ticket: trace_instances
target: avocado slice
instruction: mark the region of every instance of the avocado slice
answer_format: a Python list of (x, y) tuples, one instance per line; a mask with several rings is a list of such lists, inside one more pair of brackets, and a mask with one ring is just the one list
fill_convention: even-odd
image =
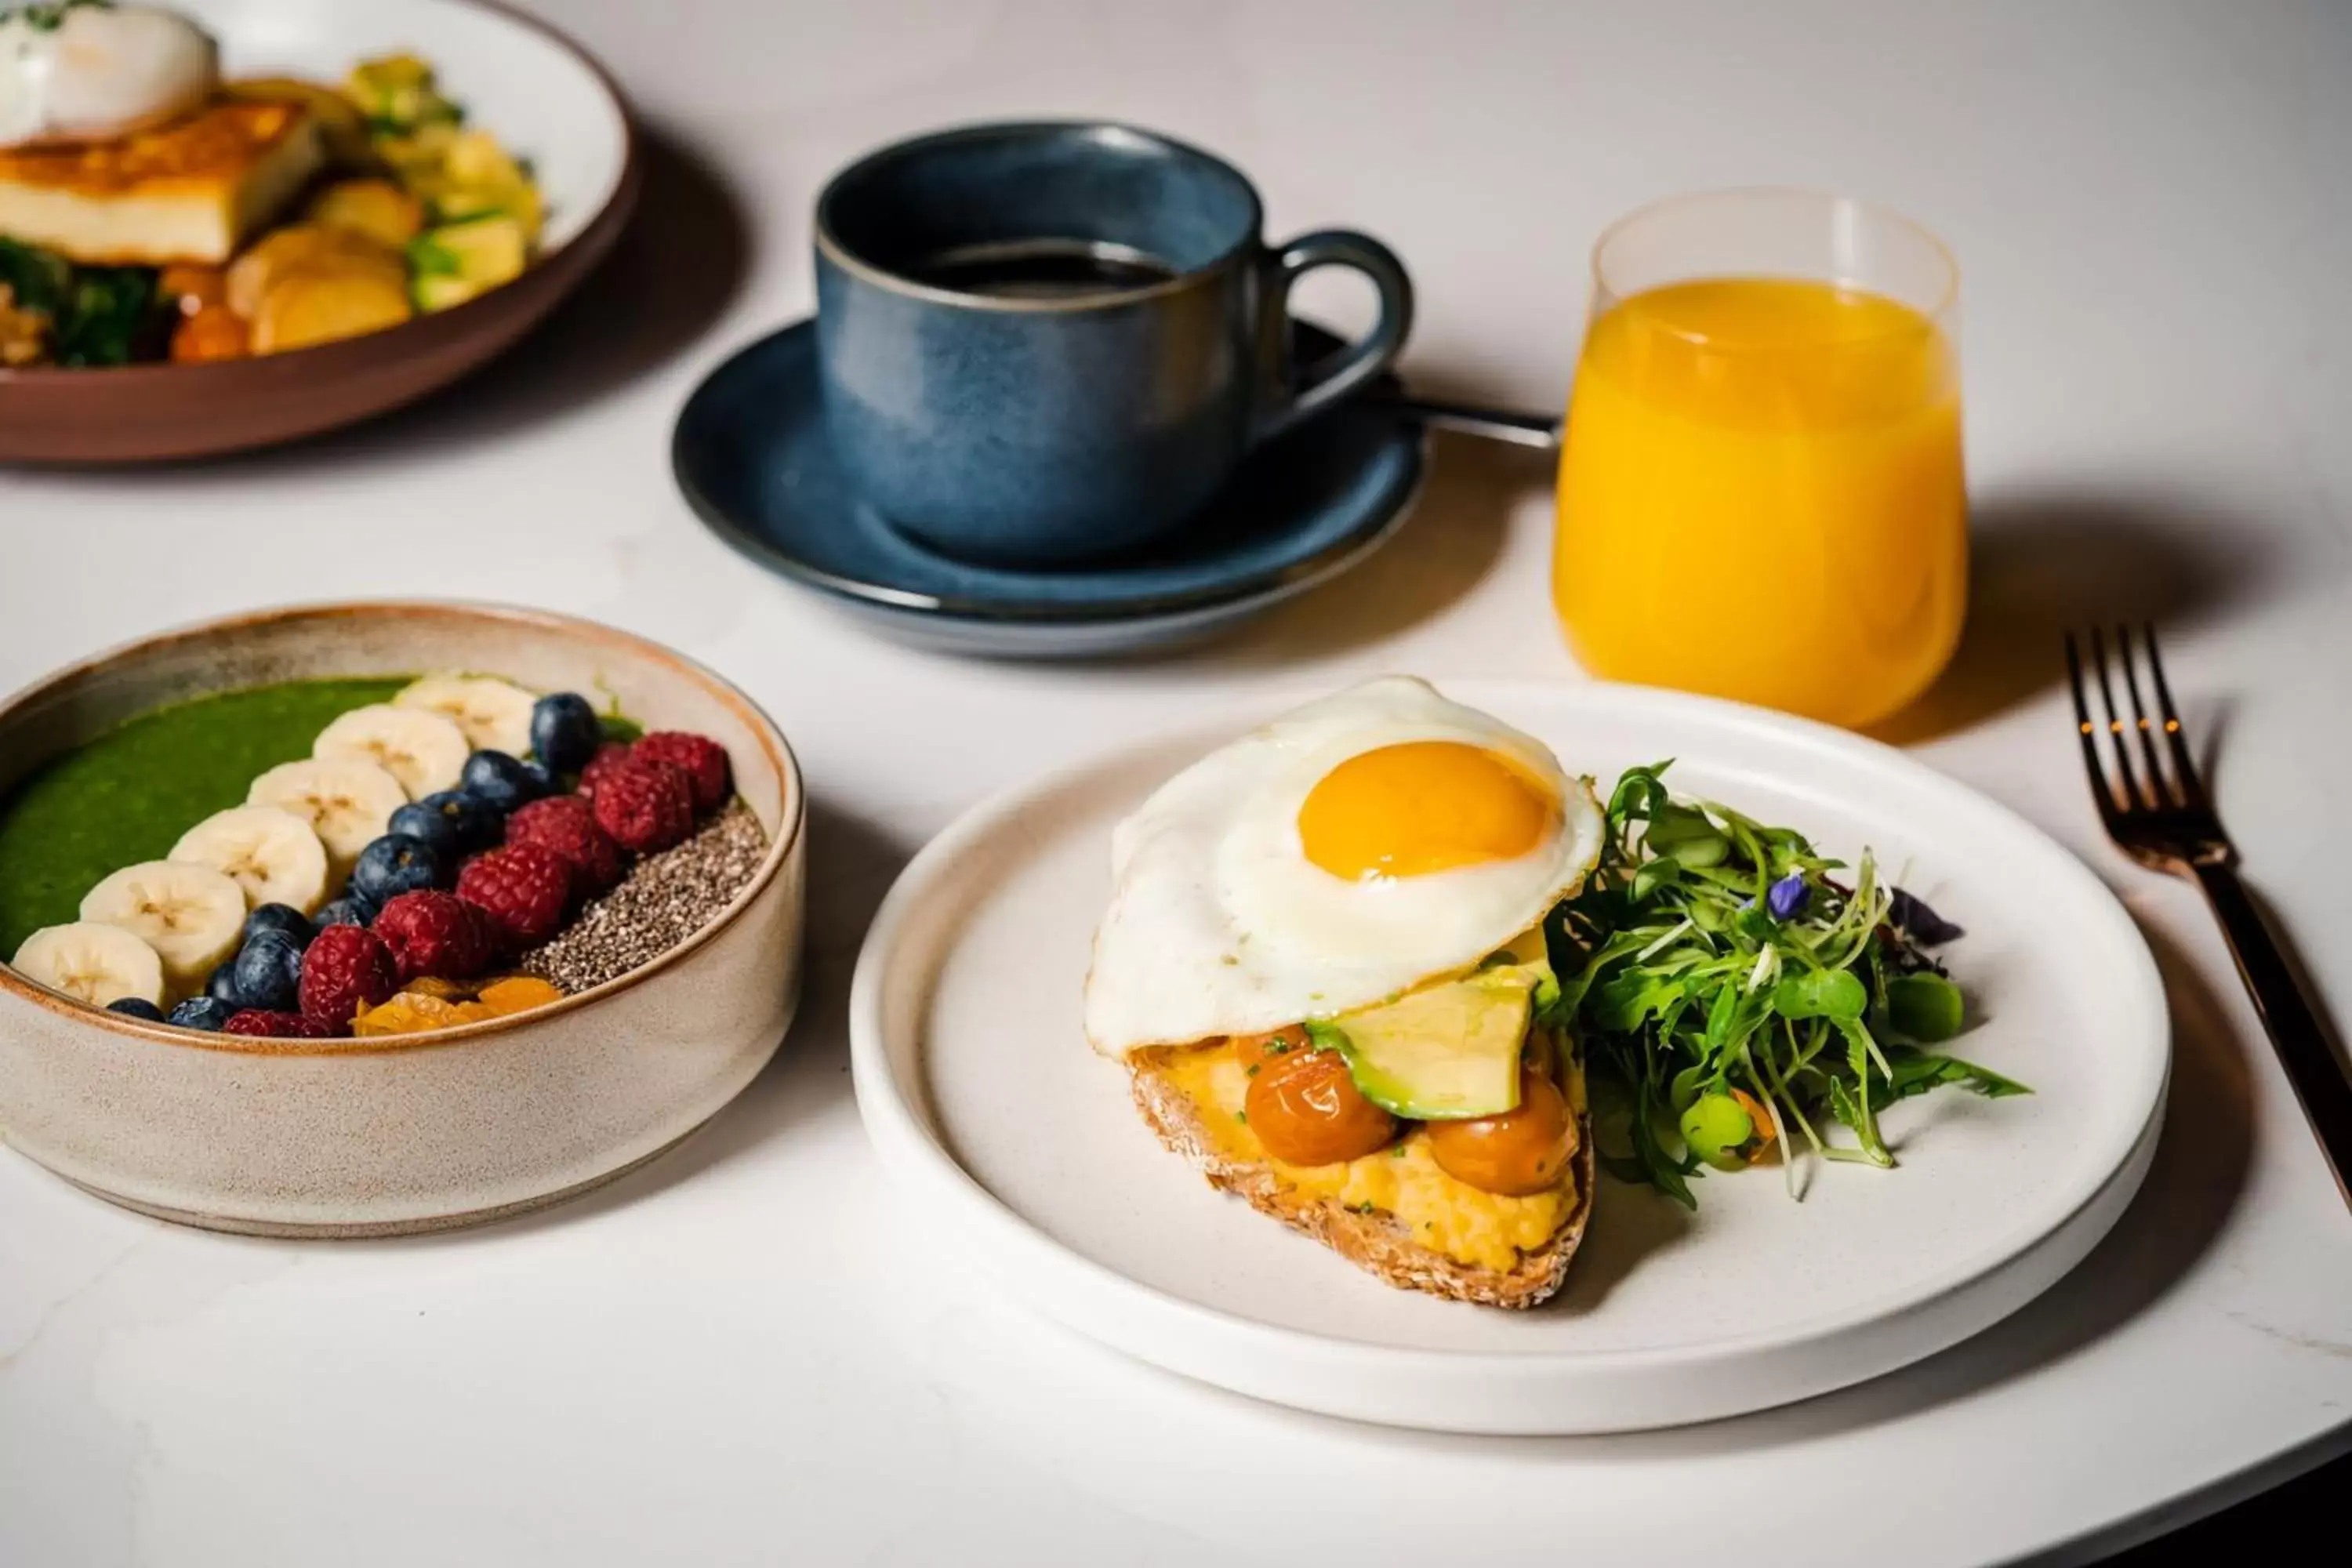
[(448, 309), (466, 302), (485, 291), (482, 288), (453, 273), (418, 273), (411, 281), (411, 299), (418, 310), (428, 313)]
[(408, 252), (411, 268), (420, 276), (455, 275), (482, 289), (509, 281), (525, 270), (529, 247), (520, 224), (511, 216), (494, 211), (428, 228), (410, 242)]
[(1344, 1037), (1343, 1051), (1357, 1086), (1366, 1098), (1401, 1117), (1423, 1121), (1469, 1119), (1516, 1109), (1519, 1096), (1519, 1063), (1537, 987), (1551, 976), (1544, 965), (1503, 963), (1408, 994), (1391, 1003), (1330, 1019), (1328, 1025)]

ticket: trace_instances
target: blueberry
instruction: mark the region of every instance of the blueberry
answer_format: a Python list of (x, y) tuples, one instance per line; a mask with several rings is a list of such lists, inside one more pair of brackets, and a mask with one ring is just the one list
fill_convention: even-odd
[(163, 1022), (165, 1015), (153, 1004), (138, 996), (125, 996), (109, 1004), (106, 1010), (149, 1021)]
[(455, 837), (455, 857), (459, 855), (490, 847), (499, 843), (503, 832), (502, 813), (490, 807), (488, 804), (458, 790), (431, 794), (414, 805), (433, 810), (447, 824)]
[(455, 858), (459, 852), (456, 825), (450, 817), (425, 801), (404, 805), (391, 814), (386, 826), (388, 834), (406, 835), (424, 841), (446, 861)]
[(522, 763), (507, 753), (490, 749), (474, 752), (464, 764), (460, 777), (459, 792), (480, 802), (503, 816), (535, 798), (535, 782)]
[(174, 1026), (210, 1032), (218, 1032), (238, 1009), (236, 1005), (210, 994), (184, 999), (171, 1011), (168, 1021)]
[(534, 704), (530, 729), (533, 752), (546, 767), (555, 773), (576, 773), (592, 759), (602, 739), (601, 722), (586, 700), (576, 693), (564, 692), (543, 697)]
[(542, 763), (535, 760), (524, 760), (521, 764), (524, 774), (529, 781), (533, 798), (541, 798), (557, 792), (555, 775)]
[(265, 930), (249, 938), (232, 962), (236, 991), (246, 1005), (273, 1011), (291, 1011), (298, 1006), (302, 950), (289, 934), (282, 931)]
[(223, 1004), (234, 1012), (246, 1005), (235, 977), (235, 956), (210, 972), (204, 993), (207, 998)]
[(389, 833), (370, 843), (359, 855), (351, 876), (351, 887), (376, 909), (401, 893), (431, 888), (442, 883), (450, 868), (448, 861), (422, 838), (401, 833)]
[(366, 899), (354, 892), (347, 892), (344, 896), (330, 902), (319, 910), (316, 917), (316, 925), (321, 930), (333, 925), (353, 925), (364, 927), (372, 924), (376, 910)]
[(306, 949), (316, 935), (316, 930), (310, 919), (293, 907), (280, 903), (267, 903), (256, 907), (247, 916), (243, 931), (243, 940), (248, 942), (257, 933), (264, 931), (278, 931), (291, 938), (298, 949)]

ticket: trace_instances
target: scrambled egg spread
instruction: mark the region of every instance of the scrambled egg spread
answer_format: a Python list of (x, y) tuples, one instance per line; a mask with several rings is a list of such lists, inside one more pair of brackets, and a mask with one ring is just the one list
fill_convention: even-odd
[(1430, 1153), (1426, 1137), (1417, 1126), (1393, 1147), (1349, 1162), (1313, 1167), (1295, 1166), (1272, 1159), (1241, 1117), (1248, 1085), (1244, 1070), (1229, 1047), (1222, 1044), (1171, 1053), (1164, 1068), (1168, 1077), (1200, 1109), (1207, 1135), (1230, 1157), (1266, 1163), (1281, 1181), (1309, 1195), (1387, 1213), (1410, 1230), (1414, 1241), (1463, 1263), (1504, 1272), (1515, 1266), (1520, 1253), (1539, 1247), (1553, 1236), (1577, 1202), (1573, 1173), (1564, 1171), (1559, 1188), (1527, 1197), (1493, 1194), (1462, 1183), (1442, 1170)]

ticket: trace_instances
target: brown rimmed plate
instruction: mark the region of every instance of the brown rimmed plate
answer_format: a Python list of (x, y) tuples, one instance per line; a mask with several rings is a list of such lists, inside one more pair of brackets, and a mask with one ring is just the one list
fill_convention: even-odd
[(331, 83), (363, 58), (405, 50), (428, 58), (470, 118), (532, 163), (550, 208), (541, 255), (520, 279), (463, 305), (383, 331), (281, 354), (212, 364), (0, 371), (0, 461), (103, 464), (203, 457), (277, 444), (354, 423), (413, 401), (474, 370), (518, 341), (577, 286), (613, 246), (635, 205), (642, 172), (629, 112), (615, 82), (585, 51), (543, 24), (487, 0), (176, 0), (176, 6), (216, 36), (228, 78), (289, 75)]

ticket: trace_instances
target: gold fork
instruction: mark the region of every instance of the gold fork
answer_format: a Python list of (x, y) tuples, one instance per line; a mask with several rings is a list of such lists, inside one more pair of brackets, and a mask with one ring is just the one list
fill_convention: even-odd
[[(2147, 868), (2195, 878), (2213, 909), (2250, 996), (2347, 1201), (2352, 1201), (2352, 1077), (2329, 1043), (2328, 1036), (2235, 870), (2238, 857), (2200, 779), (2163, 669), (2152, 625), (2142, 627), (2141, 648), (2156, 704), (2154, 717), (2144, 700), (2131, 634), (2119, 625), (2112, 661), (2105, 632), (2090, 630), (2088, 664), (2105, 722), (2095, 723), (2086, 694), (2085, 661), (2074, 633), (2065, 634), (2065, 651), (2081, 743), (2094, 798), (2107, 832), (2118, 846)], [(2117, 705), (2111, 663), (2129, 700), (2129, 714)], [(2130, 738), (2136, 731), (2140, 766), (2136, 769)]]

